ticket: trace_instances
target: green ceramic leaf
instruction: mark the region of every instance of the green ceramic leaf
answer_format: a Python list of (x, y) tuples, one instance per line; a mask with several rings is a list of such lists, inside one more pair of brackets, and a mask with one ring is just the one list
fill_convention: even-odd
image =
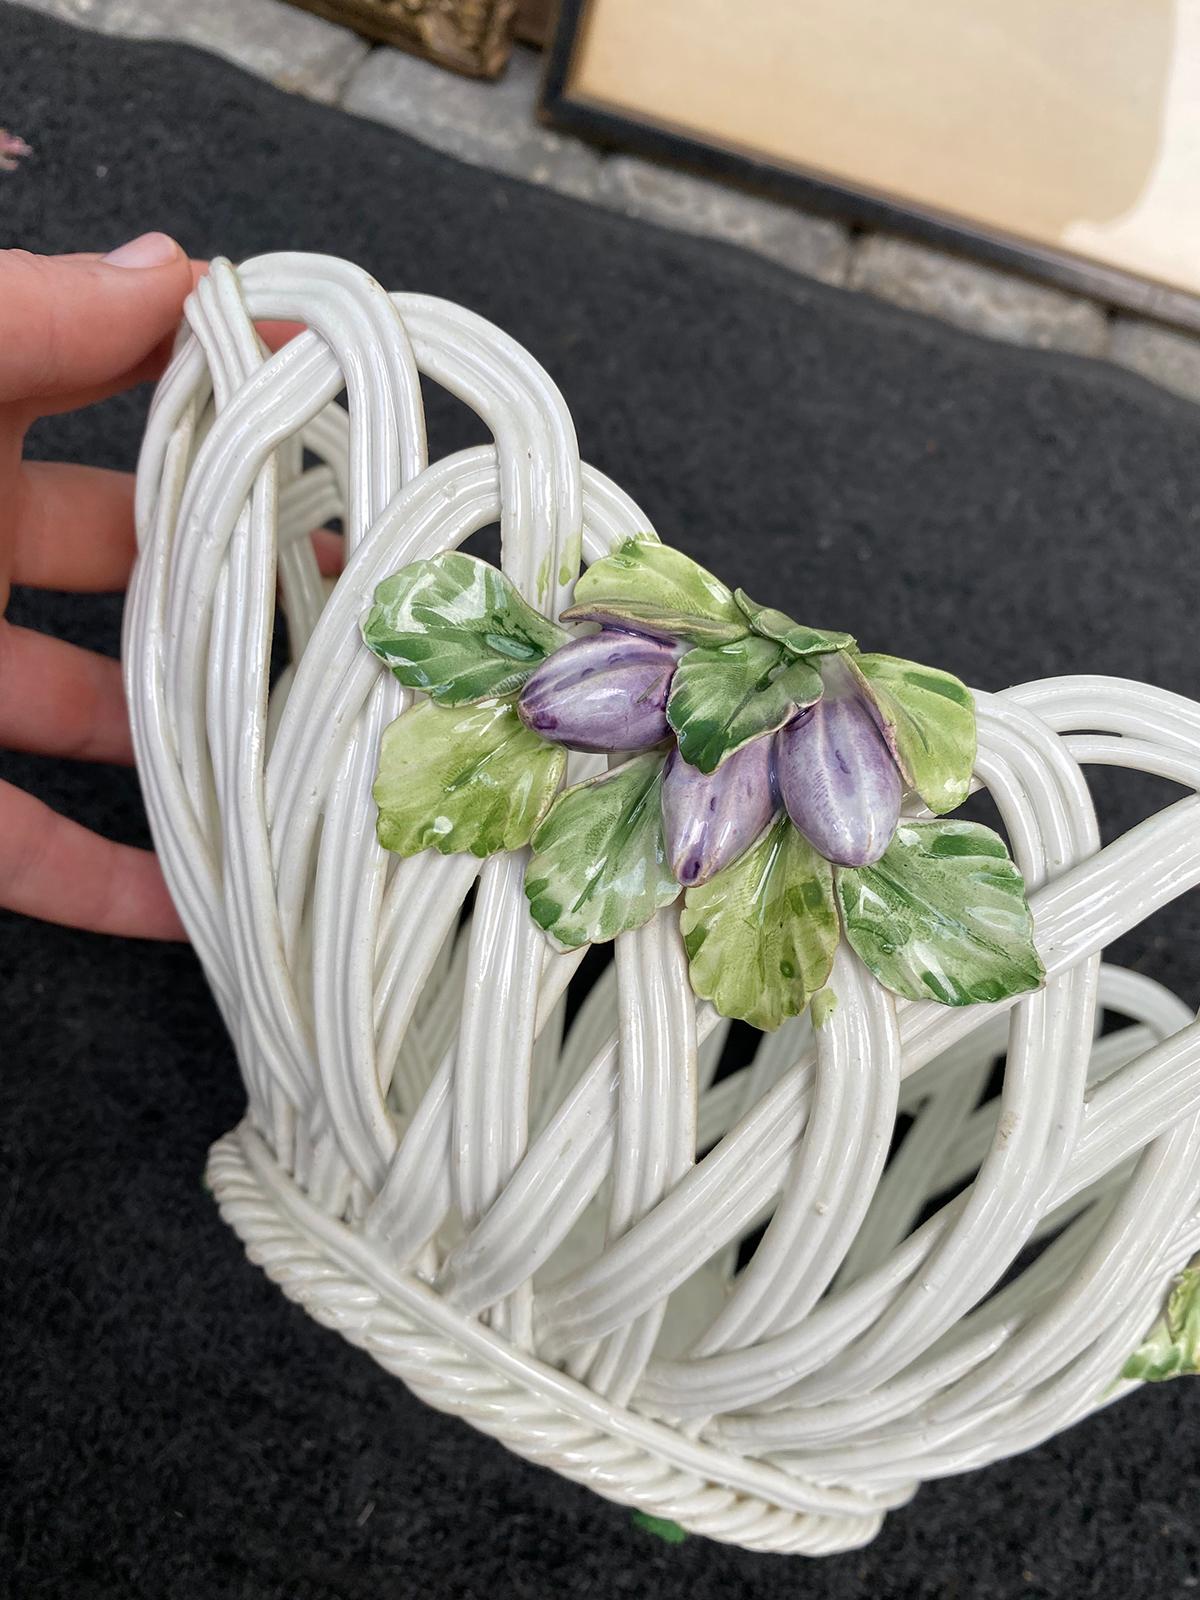
[(533, 854), (526, 872), (525, 887), (534, 920), (562, 945), (569, 948), (609, 940), (648, 921), (659, 908), (675, 899), (680, 890), (667, 865), (661, 812), (662, 752), (652, 752), (630, 759), (617, 768), (562, 792), (533, 837)]
[(781, 611), (758, 605), (741, 588), (735, 591), (736, 604), (756, 634), (782, 644), (791, 654), (800, 656), (830, 653), (850, 649), (856, 643), (852, 635), (843, 632), (814, 629), (798, 623)]
[(889, 850), (871, 867), (837, 869), (837, 887), (848, 941), (886, 988), (913, 999), (928, 999), (955, 1006), (997, 1001), (1037, 987), (1045, 974), (1034, 945), (1023, 880), (1000, 837), (981, 825), (956, 819), (901, 823)]
[(959, 679), (946, 672), (887, 655), (866, 653), (853, 659), (866, 680), (880, 712), (885, 733), (906, 781), (935, 813), (942, 814), (961, 805), (967, 796), (976, 754), (976, 722), (973, 696)]
[(450, 709), (424, 700), (403, 713), (384, 732), (373, 795), (379, 810), (376, 834), (384, 847), (406, 857), (432, 847), (445, 854), (467, 851), (481, 857), (525, 846), (553, 799), (566, 772), (566, 752), (525, 729), (510, 705), (496, 701)]
[(407, 687), (424, 690), (442, 705), (453, 705), (513, 694), (544, 658), (567, 641), (567, 633), (528, 605), (508, 578), (490, 564), (455, 551), (410, 564), (380, 583), (361, 629), (366, 643)]
[(814, 1026), (820, 1028), (825, 1026), (837, 1010), (838, 1000), (834, 990), (826, 985), (813, 996), (811, 1003), (811, 1015)]
[(1130, 1356), (1122, 1371), (1123, 1378), (1144, 1381), (1158, 1381), (1200, 1372), (1200, 1268), (1190, 1267), (1182, 1272), (1168, 1299), (1164, 1314), (1154, 1326), (1143, 1343)]
[(686, 1541), (688, 1534), (678, 1523), (636, 1509), (632, 1514), (632, 1522), (636, 1526), (669, 1544), (678, 1544)]
[(565, 619), (601, 621), (691, 643), (717, 643), (745, 636), (748, 627), (728, 588), (718, 579), (681, 552), (660, 544), (633, 539), (625, 541), (615, 553), (592, 564), (576, 583), (572, 605), (563, 615)]
[(831, 869), (783, 815), (741, 858), (701, 886), (687, 890), (680, 926), (689, 959), (692, 989), (724, 1015), (769, 1031), (802, 1012), (829, 977), (839, 937)]
[(823, 690), (820, 675), (807, 661), (791, 656), (781, 645), (749, 634), (743, 639), (719, 646), (694, 648), (684, 655), (675, 671), (666, 716), (676, 734), (682, 759), (704, 773), (711, 773), (732, 753), (755, 738), (780, 728), (797, 710), (818, 701)]

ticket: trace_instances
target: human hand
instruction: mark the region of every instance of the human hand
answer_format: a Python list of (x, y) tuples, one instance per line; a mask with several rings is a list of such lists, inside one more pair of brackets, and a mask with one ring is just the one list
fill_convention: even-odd
[[(31, 256), (22, 250), (0, 250), (0, 747), (91, 762), (132, 762), (133, 752), (119, 662), (4, 619), (12, 584), (95, 593), (124, 589), (134, 562), (133, 476), (64, 462), (21, 461), (24, 438), (34, 419), (86, 406), (159, 376), (168, 361), (183, 305), (207, 263), (191, 261), (166, 234), (145, 234), (106, 256)], [(76, 927), (153, 939), (186, 939), (154, 854), (95, 835), (14, 786), (0, 781), (0, 907)], [(322, 573), (336, 573), (341, 565), (341, 538), (319, 529), (313, 539)], [(293, 323), (267, 323), (258, 330), (272, 350), (299, 331)]]
[[(11, 584), (94, 593), (124, 589), (134, 559), (133, 480), (130, 474), (73, 464), (22, 461), (25, 432), (36, 418), (85, 406), (159, 375), (167, 360), (186, 297), (204, 266), (190, 262), (176, 243), (162, 234), (147, 234), (107, 256), (36, 257), (21, 251), (0, 251), (0, 747), (80, 760), (129, 763), (133, 752), (118, 661), (4, 620)], [(0, 905), (35, 917), (103, 932), (164, 939), (185, 937), (153, 853), (101, 838), (14, 786), (0, 782)]]
[[(168, 236), (151, 232), (107, 255), (40, 257), (16, 250), (0, 251), (0, 747), (79, 760), (128, 763), (134, 759), (119, 662), (5, 620), (11, 585), (90, 592), (124, 590), (135, 556), (132, 475), (74, 464), (22, 461), (24, 435), (36, 418), (84, 407), (160, 375), (168, 360), (185, 299), (208, 264), (191, 261)], [(12, 784), (0, 782), (0, 908), (99, 932), (163, 939), (186, 938), (153, 853), (107, 840), (63, 817)], [(313, 540), (319, 567), (327, 576), (340, 570), (342, 541), (328, 530), (315, 530)], [(265, 323), (258, 328), (268, 348), (276, 349), (299, 331), (294, 323)]]

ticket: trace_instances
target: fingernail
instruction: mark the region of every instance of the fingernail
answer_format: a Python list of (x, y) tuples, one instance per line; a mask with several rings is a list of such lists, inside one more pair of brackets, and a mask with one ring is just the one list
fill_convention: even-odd
[(104, 263), (118, 267), (141, 269), (157, 267), (167, 264), (177, 255), (179, 247), (173, 239), (161, 232), (148, 232), (126, 243), (102, 257)]

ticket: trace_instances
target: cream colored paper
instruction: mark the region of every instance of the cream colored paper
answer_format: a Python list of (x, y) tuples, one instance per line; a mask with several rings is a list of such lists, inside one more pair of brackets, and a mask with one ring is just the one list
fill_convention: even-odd
[(922, 0), (915, 6), (888, 0), (591, 0), (572, 67), (570, 94), (720, 144), (730, 146), (1189, 291), (1200, 292), (1200, 0)]

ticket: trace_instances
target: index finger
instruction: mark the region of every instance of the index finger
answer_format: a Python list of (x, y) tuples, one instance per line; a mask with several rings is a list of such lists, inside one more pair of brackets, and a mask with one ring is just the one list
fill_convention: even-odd
[(0, 253), (0, 403), (38, 402), (68, 393), (98, 388), (139, 368), (173, 334), (194, 281), (193, 266), (176, 243), (165, 235), (148, 235), (108, 257), (42, 257), (18, 249)]
[[(188, 262), (189, 276), (184, 295), (165, 332), (145, 355), (132, 367), (123, 367), (96, 381), (70, 385), (56, 392), (29, 397), (31, 414), (50, 415), (83, 408), (142, 383), (155, 381), (161, 376), (172, 356), (176, 333), (183, 315), (183, 302), (199, 280), (208, 270), (209, 262), (193, 259)], [(275, 351), (304, 329), (298, 323), (272, 321), (255, 325), (269, 350)], [(58, 260), (98, 261), (97, 257), (67, 257)], [(4, 336), (4, 317), (0, 310), (0, 342)], [(3, 293), (3, 275), (0, 271), (0, 293)], [(4, 259), (0, 253), (0, 267)]]

